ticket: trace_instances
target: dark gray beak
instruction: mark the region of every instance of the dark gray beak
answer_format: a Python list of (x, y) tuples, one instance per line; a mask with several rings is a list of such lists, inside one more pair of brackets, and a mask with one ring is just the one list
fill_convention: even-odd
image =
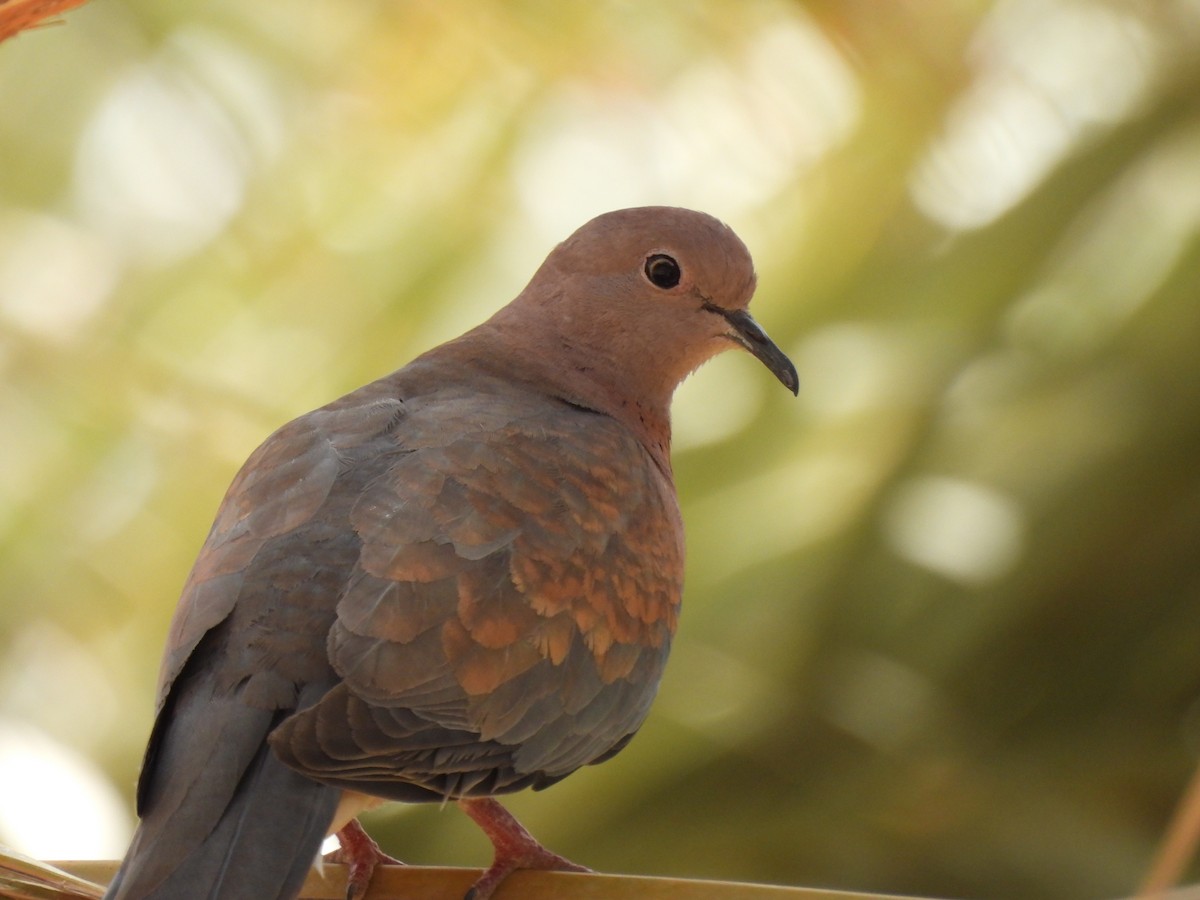
[(732, 329), (728, 336), (746, 349), (769, 369), (784, 386), (794, 394), (798, 394), (799, 382), (797, 371), (789, 359), (767, 335), (747, 310), (727, 310), (712, 304), (706, 304), (706, 308), (722, 316), (730, 325)]

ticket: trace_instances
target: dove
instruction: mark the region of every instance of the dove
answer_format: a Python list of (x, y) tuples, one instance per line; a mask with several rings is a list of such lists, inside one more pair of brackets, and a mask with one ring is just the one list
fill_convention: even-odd
[(351, 865), (350, 895), (361, 895), (381, 854), (353, 817), (381, 801), (456, 803), (484, 829), (496, 856), (467, 897), (483, 900), (516, 868), (583, 869), (542, 847), (495, 799), (511, 791), (547, 788), (581, 767), (607, 760), (623, 749), (648, 716), (681, 612), (685, 538), (670, 459), (670, 403), (676, 387), (703, 362), (729, 347), (747, 349), (793, 394), (798, 390), (797, 370), (746, 310), (757, 281), (749, 251), (731, 229), (708, 214), (672, 207), (645, 207), (600, 214), (554, 248), (519, 295), (485, 322), (380, 379), (282, 426), (251, 454), (228, 490), (184, 588), (171, 624), (159, 677), (156, 714), (137, 788), (138, 829), (108, 892), (109, 900), (294, 899), (326, 836), (337, 831)]

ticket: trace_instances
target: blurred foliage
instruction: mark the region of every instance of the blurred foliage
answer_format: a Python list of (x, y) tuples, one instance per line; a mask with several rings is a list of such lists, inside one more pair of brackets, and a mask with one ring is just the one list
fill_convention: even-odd
[[(235, 468), (276, 425), (391, 369), (478, 321), (518, 291), (550, 246), (596, 212), (645, 202), (701, 207), (731, 222), (754, 251), (761, 279), (755, 314), (798, 363), (802, 396), (794, 401), (747, 357), (728, 353), (687, 382), (676, 401), (676, 468), (691, 544), (685, 617), (659, 701), (644, 731), (619, 758), (510, 805), (553, 848), (602, 870), (714, 877), (958, 897), (1083, 898), (1131, 893), (1200, 754), (1200, 8), (1195, 0), (665, 3), (157, 2), (105, 0), (0, 46), (0, 841), (47, 858), (121, 853), (159, 654), (176, 595)], [(393, 806), (370, 821), (389, 849), (414, 863), (480, 864), (487, 844), (461, 815)]]

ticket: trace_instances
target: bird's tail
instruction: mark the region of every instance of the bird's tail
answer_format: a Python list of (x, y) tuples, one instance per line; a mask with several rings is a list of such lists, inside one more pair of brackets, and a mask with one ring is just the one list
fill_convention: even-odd
[[(103, 900), (294, 900), (317, 855), (339, 799), (340, 790), (307, 779), (282, 764), (264, 741), (213, 827), (188, 813), (192, 804), (152, 804), (145, 812), (125, 858)], [(188, 790), (204, 791), (204, 782), (192, 782)]]

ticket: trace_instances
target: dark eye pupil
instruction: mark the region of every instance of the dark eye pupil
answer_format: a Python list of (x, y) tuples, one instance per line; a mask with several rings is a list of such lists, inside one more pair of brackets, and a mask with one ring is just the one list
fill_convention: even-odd
[(679, 283), (681, 276), (681, 271), (679, 265), (672, 257), (662, 254), (656, 254), (647, 258), (645, 266), (645, 273), (647, 277), (654, 285), (665, 289), (673, 287)]

